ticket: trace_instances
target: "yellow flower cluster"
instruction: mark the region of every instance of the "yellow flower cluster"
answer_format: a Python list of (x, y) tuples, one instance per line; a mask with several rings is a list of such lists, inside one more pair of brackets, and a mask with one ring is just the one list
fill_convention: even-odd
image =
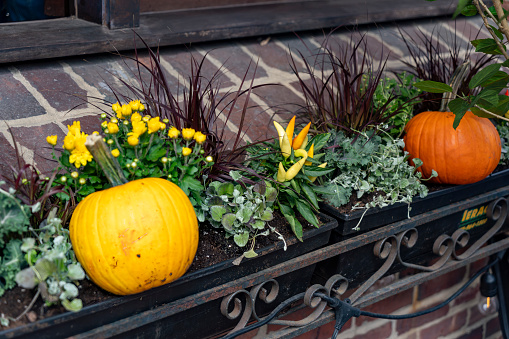
[(116, 114), (117, 118), (122, 120), (128, 118), (134, 112), (143, 112), (145, 109), (144, 105), (139, 101), (141, 100), (133, 100), (135, 101), (131, 101), (127, 104), (120, 105), (118, 102), (112, 105), (112, 109)]
[(91, 154), (88, 150), (85, 145), (87, 134), (81, 131), (80, 121), (74, 121), (70, 127), (68, 124), (68, 132), (64, 140), (63, 148), (71, 152), (71, 154), (69, 158), (69, 162), (75, 166), (76, 168), (80, 168), (82, 166), (86, 166), (87, 162), (91, 162), (93, 158)]

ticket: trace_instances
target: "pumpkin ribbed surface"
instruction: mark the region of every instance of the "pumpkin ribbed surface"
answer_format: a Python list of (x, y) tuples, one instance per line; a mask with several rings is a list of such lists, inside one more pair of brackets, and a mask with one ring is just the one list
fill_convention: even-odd
[(109, 292), (121, 295), (137, 293), (175, 280), (184, 274), (191, 264), (196, 253), (198, 242), (198, 222), (192, 205), (185, 193), (176, 185), (164, 179), (147, 178), (133, 181), (102, 191), (91, 194), (77, 205), (70, 222), (70, 236), (76, 256), (93, 282)]
[(477, 117), (471, 111), (465, 114), (456, 130), (453, 128), (454, 114), (450, 112), (437, 112), (432, 111), (419, 114), (412, 118), (405, 128), (406, 134), (404, 138), (406, 151), (410, 153), (411, 158), (420, 158), (424, 163), (418, 170), (423, 174), (423, 178), (428, 178), (431, 174), (432, 168), (438, 173), (438, 177), (431, 179), (430, 182), (445, 184), (467, 184), (476, 182), (485, 178), (495, 169), (499, 162), (501, 154), (501, 142), (500, 137), (495, 127), (489, 119)]

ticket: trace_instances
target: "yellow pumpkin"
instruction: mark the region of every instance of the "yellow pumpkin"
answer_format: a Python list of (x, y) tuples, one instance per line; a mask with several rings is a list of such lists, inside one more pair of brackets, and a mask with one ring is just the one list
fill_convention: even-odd
[(72, 216), (70, 223), (70, 236), (76, 256), (93, 282), (111, 293), (122, 295), (137, 293), (175, 280), (184, 274), (191, 264), (196, 253), (198, 242), (198, 223), (193, 207), (184, 192), (176, 185), (166, 180), (157, 178), (147, 178), (134, 181), (89, 195), (79, 203)]
[(191, 264), (196, 253), (198, 244), (198, 224), (195, 212), (187, 195), (176, 185), (166, 180), (158, 178), (147, 178), (127, 182), (100, 136), (91, 135), (87, 139), (86, 145), (112, 184), (112, 188), (90, 194), (78, 204), (72, 216), (69, 227), (71, 241), (77, 258), (93, 282), (111, 293), (123, 295), (136, 293), (174, 281), (183, 275)]

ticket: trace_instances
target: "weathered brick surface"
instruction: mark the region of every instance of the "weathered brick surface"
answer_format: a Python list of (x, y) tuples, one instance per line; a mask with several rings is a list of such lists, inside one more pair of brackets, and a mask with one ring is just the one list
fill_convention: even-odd
[(447, 305), (434, 312), (428, 314), (413, 318), (400, 320), (396, 321), (396, 330), (400, 335), (411, 330), (412, 329), (420, 327), (436, 319), (439, 319), (443, 317), (448, 313), (449, 309), (449, 305)]
[(4, 69), (0, 69), (0, 83), (2, 84), (0, 87), (0, 119), (10, 121), (41, 115), (45, 113), (43, 108), (40, 104), (20, 81), (14, 77), (13, 73), (14, 69), (2, 68)]
[[(498, 316), (494, 318), (487, 323), (486, 322), (485, 335), (486, 338), (490, 337), (496, 333), (500, 331), (500, 322)], [(499, 337), (502, 338), (502, 336), (500, 333)]]
[(466, 333), (457, 338), (459, 339), (476, 339), (483, 338), (483, 327), (481, 326), (464, 332)]
[(433, 279), (429, 281), (425, 282), (419, 286), (419, 293), (418, 297), (420, 301), (431, 296), (435, 294), (444, 289), (446, 289), (462, 282), (466, 272), (466, 268), (463, 267), (456, 270), (440, 276), (440, 279)]
[(436, 338), (443, 337), (464, 327), (467, 323), (467, 311), (465, 310), (458, 313), (453, 316), (445, 318), (438, 323), (424, 329), (420, 332), (421, 338)]
[[(412, 304), (412, 300), (413, 290), (409, 289), (405, 291), (389, 298), (369, 306), (363, 309), (363, 310), (376, 313), (390, 314), (401, 308)], [(361, 326), (365, 322), (373, 321), (375, 319), (368, 317), (362, 316), (356, 319), (356, 325)]]

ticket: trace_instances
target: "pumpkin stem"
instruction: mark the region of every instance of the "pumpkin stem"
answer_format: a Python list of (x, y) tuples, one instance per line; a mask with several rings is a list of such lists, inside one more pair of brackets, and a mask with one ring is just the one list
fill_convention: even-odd
[(463, 82), (468, 74), (468, 70), (470, 65), (470, 61), (466, 61), (456, 68), (450, 79), (449, 84), (453, 89), (452, 93), (450, 92), (445, 92), (441, 101), (441, 105), (439, 111), (444, 112), (446, 111), (448, 106), (449, 102), (455, 98), (458, 91)]
[(106, 176), (112, 186), (118, 186), (127, 183), (128, 181), (125, 177), (116, 158), (113, 157), (109, 149), (106, 145), (101, 136), (96, 134), (91, 134), (93, 135), (88, 135), (86, 140), (85, 145), (94, 158), (101, 168), (103, 172)]

